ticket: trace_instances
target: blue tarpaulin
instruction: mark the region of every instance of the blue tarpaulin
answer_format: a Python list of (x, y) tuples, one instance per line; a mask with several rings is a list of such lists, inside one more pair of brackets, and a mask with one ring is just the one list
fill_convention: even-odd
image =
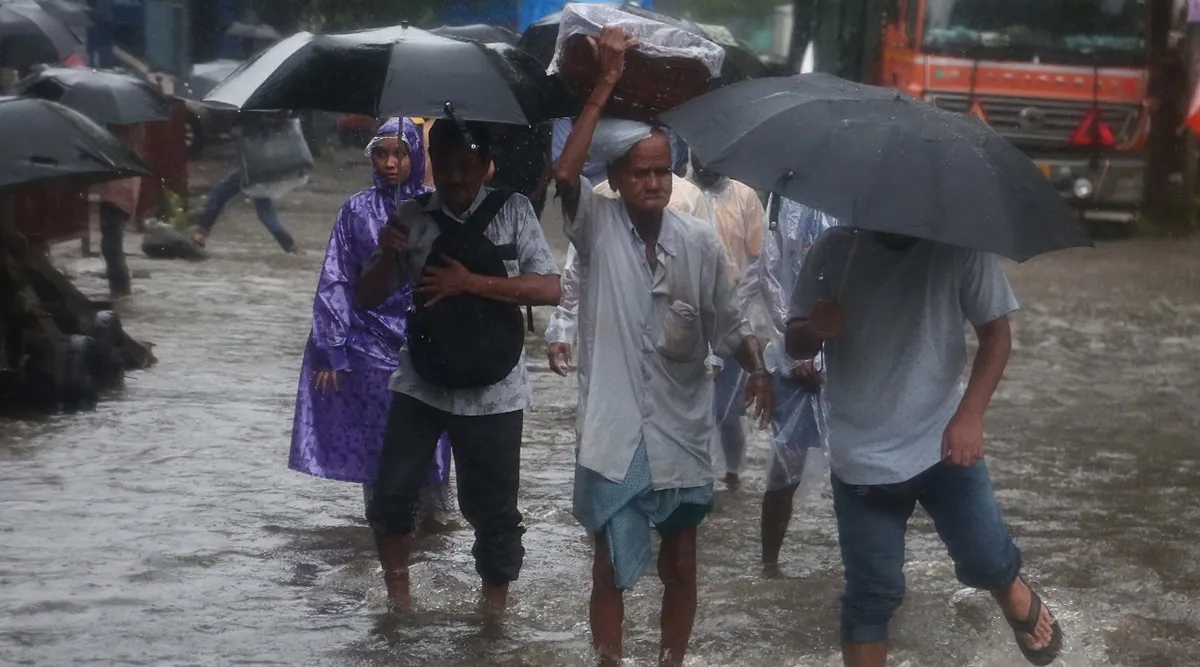
[[(546, 16), (562, 11), (567, 3), (567, 0), (519, 0), (517, 9), (519, 30), (524, 31), (529, 25)], [(648, 10), (654, 10), (654, 0), (640, 0), (637, 4)], [(574, 0), (580, 2), (613, 3), (613, 0)]]

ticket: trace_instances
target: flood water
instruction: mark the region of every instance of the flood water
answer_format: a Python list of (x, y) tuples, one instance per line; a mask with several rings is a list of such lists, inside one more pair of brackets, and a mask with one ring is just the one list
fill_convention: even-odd
[[(295, 474), (286, 468), (297, 373), (310, 322), (313, 288), (332, 220), (342, 200), (370, 180), (350, 151), (324, 162), (310, 186), (283, 200), (280, 217), (310, 254), (285, 257), (243, 202), (232, 206), (210, 239), (211, 260), (196, 264), (130, 258), (133, 268), (150, 270), (121, 312), (132, 334), (155, 343), (159, 365), (128, 376), (127, 387), (89, 412), (0, 425), (0, 665), (590, 665), (588, 629), (589, 546), (570, 512), (574, 381), (549, 374), (540, 340), (528, 343), (536, 403), (526, 416), (522, 505), (528, 527), (526, 564), (501, 636), (486, 634), (473, 611), (476, 586), (467, 529), (425, 540), (414, 573), (417, 617), (401, 625), (384, 613), (382, 586), (357, 487)], [(1068, 638), (1061, 665), (1165, 667), (1198, 663), (1200, 635), (1200, 242), (1137, 239), (1043, 257), (1009, 270), (1024, 309), (1015, 319), (1015, 353), (988, 419), (990, 465), (998, 495), (1031, 577), (1061, 620)], [(768, 451), (761, 435), (750, 448), (748, 481), (702, 526), (700, 607), (688, 665), (838, 666), (837, 615), (841, 571), (827, 483), (799, 506), (784, 552), (787, 580), (767, 582), (759, 576), (758, 509)], [(909, 536), (908, 600), (893, 626), (893, 664), (914, 667), (1013, 667), (1025, 664), (988, 597), (959, 587), (930, 522), (918, 513)], [(656, 651), (659, 586), (651, 572), (627, 598), (626, 652), (631, 665), (649, 665)], [(81, 259), (76, 243), (55, 250), (87, 291), (100, 293), (99, 259)], [(560, 251), (565, 247), (555, 221), (546, 228)], [(221, 167), (196, 172), (212, 181)]]

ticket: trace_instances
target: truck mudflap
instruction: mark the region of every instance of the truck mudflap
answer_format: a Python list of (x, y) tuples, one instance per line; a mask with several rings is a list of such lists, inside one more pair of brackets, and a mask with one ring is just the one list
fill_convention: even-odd
[(1130, 222), (1135, 218), (1144, 200), (1145, 192), (1144, 177), (1147, 157), (1143, 154), (1101, 156), (1097, 158), (1083, 154), (1063, 155), (1031, 155), (1031, 159), (1060, 192), (1071, 206), (1079, 210), (1085, 219), (1109, 222)]

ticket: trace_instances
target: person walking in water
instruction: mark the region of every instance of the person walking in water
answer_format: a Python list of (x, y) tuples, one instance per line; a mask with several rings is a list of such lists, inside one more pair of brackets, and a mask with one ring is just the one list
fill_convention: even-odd
[[(410, 321), (410, 336), (398, 356), (398, 369), (389, 382), (392, 397), (376, 489), (367, 513), (376, 535), (390, 605), (402, 611), (412, 606), (408, 568), (417, 498), (441, 433), (449, 432), (456, 469), (460, 510), (476, 532), (472, 553), (482, 582), (482, 607), (491, 619), (497, 619), (506, 606), (509, 584), (518, 578), (524, 556), (522, 516), (517, 506), (523, 411), (531, 402), (531, 393), (524, 355), (524, 324), (516, 306), (557, 304), (560, 292), (558, 271), (531, 203), (522, 195), (489, 190), (483, 186), (490, 166), (490, 142), (486, 125), (445, 118), (434, 121), (428, 136), (436, 193), (401, 204), (393, 222), (380, 229), (379, 250), (357, 284), (359, 306), (373, 308), (391, 298), (409, 280), (416, 282), (417, 306)], [(504, 276), (473, 272), (463, 262), (475, 263), (461, 248), (491, 259), (489, 265)], [(439, 313), (459, 313), (461, 308), (478, 317), (473, 326), (443, 319)], [(443, 228), (466, 230), (453, 236), (455, 249), (440, 242)], [(513, 348), (496, 349), (492, 343), (512, 338)], [(411, 328), (416, 322), (423, 327), (419, 337)], [(464, 252), (462, 262), (448, 253)], [(481, 376), (502, 378), (485, 383)]]
[(779, 557), (793, 512), (793, 503), (803, 478), (811, 476), (809, 468), (823, 463), (824, 433), (820, 389), (822, 379), (820, 358), (801, 362), (791, 359), (786, 353), (784, 335), (793, 290), (808, 252), (819, 236), (837, 222), (828, 216), (798, 203), (772, 195), (769, 205), (772, 231), (763, 236), (763, 252), (747, 269), (739, 287), (741, 303), (746, 304), (757, 298), (764, 303), (772, 326), (771, 337), (763, 354), (772, 375), (775, 403), (772, 416), (773, 448), (761, 512), (761, 553), (764, 577), (773, 578), (781, 576)]
[[(722, 241), (736, 282), (741, 280), (749, 267), (760, 256), (766, 227), (765, 212), (756, 192), (747, 185), (706, 169), (698, 158), (692, 154), (690, 181), (698, 187), (708, 201), (712, 211), (713, 222)], [(724, 483), (731, 492), (740, 489), (740, 476), (747, 439), (740, 419), (745, 415), (744, 405), (737, 395), (738, 389), (744, 385), (744, 371), (730, 360), (717, 358), (714, 364), (719, 367), (715, 378), (714, 405), (720, 436), (719, 440), (724, 459), (725, 468)]]
[[(984, 457), (983, 418), (1011, 354), (1009, 315), (1019, 307), (1004, 272), (995, 255), (910, 237), (837, 227), (823, 234), (806, 257), (793, 296), (785, 342), (792, 358), (808, 360), (823, 352), (825, 364), (825, 399), (833, 498), (845, 575), (841, 615), (842, 652), (846, 667), (885, 667), (889, 621), (904, 598), (905, 529), (917, 503), (924, 507), (953, 560), (958, 580), (965, 586), (990, 591), (1012, 628), (1020, 651), (1034, 665), (1049, 665), (1062, 649), (1062, 631), (1048, 608), (1021, 576), (1022, 558), (1001, 517)], [(965, 390), (960, 379), (966, 364), (964, 326), (969, 321), (980, 342)]]
[[(204, 206), (195, 221), (193, 240), (199, 246), (205, 246), (219, 217), (227, 205), (243, 190), (243, 170), (239, 167), (232, 170), (207, 194)], [(293, 238), (280, 222), (274, 202), (268, 197), (253, 197), (252, 200), (259, 220), (286, 253), (293, 254), (304, 254)], [(244, 135), (260, 135), (270, 132), (275, 125), (276, 119), (263, 112), (240, 112), (238, 131)]]
[[(661, 615), (660, 665), (683, 665), (697, 605), (697, 528), (712, 506), (713, 480), (710, 447), (714, 434), (712, 385), (704, 365), (711, 349), (751, 370), (747, 393), (763, 419), (771, 410), (771, 387), (758, 344), (736, 303), (735, 286), (714, 226), (669, 209), (672, 169), (670, 142), (666, 132), (628, 121), (600, 124), (600, 117), (624, 69), (624, 53), (637, 41), (621, 28), (605, 27), (597, 45), (601, 65), (593, 92), (573, 128), (554, 172), (565, 215), (565, 233), (589, 269), (580, 300), (580, 320), (592, 329), (584, 376), (588, 387), (578, 420), (580, 432), (573, 505), (575, 516), (594, 537), (593, 583), (590, 610), (593, 644), (604, 664), (618, 664), (622, 657), (623, 593), (639, 580), (651, 556), (651, 524), (662, 537), (657, 569), (665, 587)], [(599, 196), (581, 172), (595, 141), (594, 159), (607, 163), (608, 178), (620, 200)]]
[[(334, 224), (317, 287), (313, 310), (313, 326), (305, 350), (298, 388), (289, 464), (290, 469), (323, 478), (363, 484), (368, 504), (377, 473), (389, 401), (388, 381), (397, 364), (397, 356), (405, 339), (412, 287), (407, 286), (370, 310), (357, 307), (354, 292), (360, 273), (377, 247), (377, 235), (401, 202), (429, 192), (423, 184), (425, 168), (423, 141), (418, 128), (408, 119), (392, 118), (381, 126), (365, 151), (372, 161), (374, 185), (345, 201)], [(449, 493), (450, 451), (448, 439), (442, 436), (422, 494), (422, 519), (427, 529), (446, 524), (452, 507)]]

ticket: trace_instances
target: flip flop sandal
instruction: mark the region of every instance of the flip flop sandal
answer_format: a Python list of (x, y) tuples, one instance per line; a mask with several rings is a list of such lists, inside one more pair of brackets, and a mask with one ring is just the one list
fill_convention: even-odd
[[(1006, 620), (1013, 630), (1015, 640), (1022, 654), (1030, 663), (1039, 667), (1044, 667), (1054, 662), (1061, 652), (1063, 637), (1063, 633), (1056, 618), (1052, 625), (1052, 638), (1049, 644), (1041, 649), (1033, 649), (1028, 647), (1023, 636), (1032, 637), (1037, 625), (1044, 604), (1039, 594), (1026, 584), (1031, 596), (1031, 606), (1025, 620), (1017, 620), (1006, 617)], [(1026, 581), (1022, 578), (1022, 584)]]

